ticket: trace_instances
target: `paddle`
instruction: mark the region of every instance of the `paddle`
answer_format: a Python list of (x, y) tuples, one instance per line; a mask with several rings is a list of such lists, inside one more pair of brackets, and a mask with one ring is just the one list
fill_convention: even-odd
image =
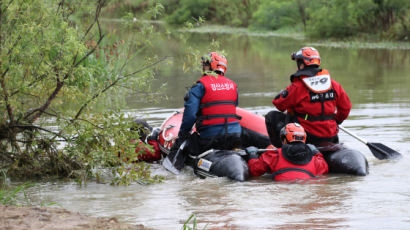
[(381, 143), (372, 143), (368, 142), (362, 138), (354, 134), (343, 126), (339, 125), (339, 128), (345, 132), (358, 140), (363, 143), (367, 145), (375, 157), (381, 160), (386, 159), (390, 159), (399, 158), (403, 156), (398, 152)]

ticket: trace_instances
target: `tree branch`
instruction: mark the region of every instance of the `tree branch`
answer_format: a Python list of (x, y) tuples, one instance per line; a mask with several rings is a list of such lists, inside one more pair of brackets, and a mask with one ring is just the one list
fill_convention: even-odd
[[(7, 68), (3, 73), (1, 76), (0, 80), (0, 84), (3, 90), (4, 99), (6, 106), (7, 111), (11, 125), (14, 122), (13, 111), (9, 101), (9, 95), (6, 87), (5, 80), (4, 78), (7, 73), (9, 70), (9, 68)], [(0, 63), (1, 65), (1, 61)]]
[(131, 73), (125, 75), (121, 78), (126, 78), (130, 76), (134, 75), (141, 72), (154, 66), (160, 63), (161, 62), (162, 62), (169, 58), (170, 57), (166, 56), (157, 61), (145, 67), (143, 67), (143, 68)]
[(30, 130), (35, 129), (44, 131), (48, 133), (50, 133), (62, 138), (66, 141), (69, 141), (67, 140), (69, 139), (64, 136), (60, 134), (44, 128), (39, 126), (31, 125), (13, 125), (9, 127), (12, 128), (17, 128), (25, 130)]
[[(24, 116), (24, 119), (29, 121), (31, 123), (38, 119), (41, 116), (51, 103), (52, 101), (57, 95), (60, 91), (63, 86), (64, 86), (64, 82), (62, 81), (57, 81), (57, 83), (56, 87), (52, 93), (48, 98), (44, 104), (40, 107), (29, 112)], [(33, 117), (29, 119), (30, 116), (33, 115), (34, 113), (34, 116)]]
[[(101, 32), (101, 29), (98, 21), (98, 17), (100, 16), (101, 9), (105, 3), (107, 1), (103, 0), (99, 0), (96, 10), (96, 11), (95, 21), (97, 22), (99, 29), (99, 39), (96, 45), (83, 57), (77, 62), (76, 63), (77, 55), (75, 55), (73, 62), (73, 66), (71, 66), (70, 70), (67, 72), (62, 80), (57, 79), (57, 83), (56, 87), (52, 93), (43, 105), (27, 113), (24, 117), (24, 119), (29, 121), (31, 123), (38, 119), (44, 112), (49, 106), (64, 85), (66, 79), (70, 76), (73, 69), (77, 67), (85, 60), (94, 52), (101, 42), (104, 36)], [(32, 116), (30, 119), (28, 117)]]
[(94, 20), (87, 29), (81, 41), (85, 41), (84, 40), (88, 34), (97, 22), (99, 28), (100, 34), (101, 36), (101, 29), (98, 21), (99, 19), (102, 7), (105, 5), (106, 1), (100, 0), (99, 0), (96, 8)]
[(76, 120), (80, 116), (82, 112), (88, 105), (90, 103), (95, 99), (112, 87), (116, 85), (119, 81), (126, 78), (141, 72), (154, 66), (167, 59), (169, 57), (165, 57), (161, 59), (134, 72), (119, 77), (114, 81), (99, 92), (93, 95), (93, 97), (89, 99), (86, 103), (84, 103), (77, 113), (73, 120)]
[(0, 11), (4, 11), (7, 10), (8, 7), (12, 4), (14, 0), (10, 0), (6, 7), (4, 9), (0, 9)]
[[(100, 34), (99, 40), (98, 40), (96, 45), (84, 56), (76, 63), (75, 62), (74, 67), (76, 67), (80, 64), (86, 59), (94, 52), (101, 42), (104, 37), (105, 36)], [(74, 63), (77, 58), (77, 54), (74, 60)]]

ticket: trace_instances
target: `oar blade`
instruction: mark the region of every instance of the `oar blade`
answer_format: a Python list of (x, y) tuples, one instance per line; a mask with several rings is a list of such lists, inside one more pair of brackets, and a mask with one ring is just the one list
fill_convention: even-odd
[(368, 146), (375, 157), (382, 160), (383, 159), (394, 159), (402, 157), (402, 155), (398, 152), (381, 143), (367, 143)]

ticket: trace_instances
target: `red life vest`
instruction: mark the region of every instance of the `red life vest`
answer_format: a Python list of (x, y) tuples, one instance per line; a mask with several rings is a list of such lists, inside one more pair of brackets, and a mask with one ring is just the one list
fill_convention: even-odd
[(316, 174), (316, 169), (315, 164), (313, 159), (308, 163), (305, 165), (297, 165), (290, 162), (286, 160), (284, 156), (282, 154), (282, 149), (278, 149), (278, 160), (275, 166), (272, 170), (274, 172), (272, 175), (274, 180), (280, 181), (281, 180), (307, 179), (314, 178)]
[(204, 85), (205, 89), (205, 93), (200, 103), (200, 110), (199, 115), (197, 122), (197, 127), (204, 125), (210, 125), (227, 123), (239, 121), (238, 120), (240, 117), (236, 114), (236, 104), (238, 96), (237, 93), (237, 87), (235, 83), (231, 80), (221, 75), (213, 76), (209, 75), (205, 75), (198, 81)]
[[(313, 115), (308, 113), (306, 114), (299, 113), (295, 111), (295, 115), (303, 120), (307, 120), (311, 122), (317, 121), (321, 121), (334, 120), (335, 118), (336, 106), (334, 101), (336, 100), (336, 92), (332, 86), (332, 81), (329, 74), (327, 70), (323, 69), (322, 71), (318, 72), (315, 76), (307, 77), (302, 77), (300, 78), (304, 85), (305, 85), (309, 92), (310, 103), (320, 103), (320, 107), (321, 111), (320, 115)], [(332, 112), (328, 114), (325, 113), (325, 106), (332, 107)]]

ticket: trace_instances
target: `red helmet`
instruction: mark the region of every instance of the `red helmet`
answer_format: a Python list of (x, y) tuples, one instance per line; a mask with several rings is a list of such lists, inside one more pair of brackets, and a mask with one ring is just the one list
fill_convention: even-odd
[(212, 52), (208, 54), (203, 56), (201, 59), (202, 59), (202, 64), (209, 64), (212, 71), (219, 72), (223, 75), (224, 75), (227, 69), (227, 61), (226, 57), (215, 52)]
[(280, 134), (280, 138), (282, 141), (285, 137), (289, 143), (294, 142), (305, 142), (306, 140), (306, 133), (304, 129), (300, 124), (296, 123), (290, 123), (281, 129)]
[(315, 48), (311, 47), (303, 47), (298, 51), (294, 53), (291, 54), (291, 59), (294, 60), (303, 60), (304, 64), (307, 66), (311, 65), (315, 65), (319, 66), (320, 65), (320, 61), (321, 59), (319, 53)]

